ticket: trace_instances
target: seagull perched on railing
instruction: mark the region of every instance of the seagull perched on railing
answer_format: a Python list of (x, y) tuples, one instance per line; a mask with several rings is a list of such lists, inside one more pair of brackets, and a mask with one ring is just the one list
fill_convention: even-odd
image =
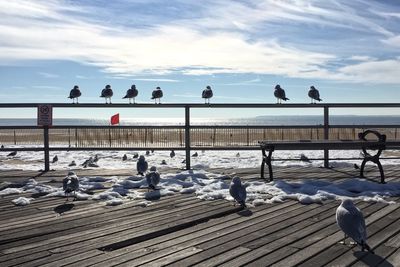
[(148, 164), (143, 155), (141, 155), (138, 160), (137, 163), (137, 170), (138, 174), (142, 175), (143, 177), (148, 168)]
[(156, 88), (157, 89), (153, 90), (151, 99), (154, 99), (155, 100), (155, 104), (157, 103), (157, 99), (159, 100), (159, 104), (161, 104), (160, 100), (163, 96), (163, 93), (160, 87), (156, 87)]
[(160, 175), (155, 166), (153, 166), (149, 169), (151, 170), (146, 174), (146, 180), (148, 184), (149, 188), (155, 190), (157, 185), (160, 181)]
[(366, 242), (367, 241), (367, 237), (365, 221), (363, 215), (360, 210), (356, 207), (350, 199), (344, 199), (337, 209), (336, 212), (336, 219), (337, 223), (341, 229), (344, 233), (344, 237), (343, 244), (345, 244), (345, 240), (347, 236), (351, 237), (357, 244), (361, 246), (363, 252), (365, 249), (372, 253), (373, 252)]
[(311, 86), (309, 92), (308, 90), (308, 95), (311, 99), (311, 104), (316, 103), (316, 101), (322, 101), (322, 99), (320, 97), (319, 91), (313, 86)]
[(135, 105), (135, 96), (136, 98), (138, 94), (138, 90), (137, 90), (135, 85), (132, 85), (130, 89), (127, 90), (126, 94), (123, 98), (123, 99), (128, 98), (129, 102), (129, 104), (131, 104), (131, 100), (133, 97), (133, 102)]
[(77, 105), (78, 103), (78, 97), (82, 96), (81, 95), (81, 92), (78, 85), (76, 85), (72, 88), (74, 89), (71, 89), (70, 94), (68, 98), (72, 99), (73, 101), (72, 103), (74, 104), (75, 102), (75, 98), (76, 100)]
[(104, 97), (106, 101), (106, 104), (108, 104), (108, 99), (110, 100), (109, 103), (110, 105), (111, 103), (111, 97), (113, 96), (113, 92), (110, 85), (106, 85), (104, 89), (102, 90), (101, 95), (100, 97)]
[(67, 176), (63, 179), (63, 189), (67, 198), (67, 202), (68, 200), (68, 194), (74, 192), (74, 201), (76, 198), (76, 192), (79, 188), (79, 179), (73, 171), (69, 171)]
[(234, 177), (230, 185), (229, 192), (230, 194), (234, 199), (237, 202), (243, 207), (247, 207), (245, 203), (247, 194), (246, 192), (246, 188), (243, 184), (242, 186), (241, 179), (238, 177)]
[(286, 101), (290, 99), (286, 97), (284, 89), (280, 87), (279, 83), (278, 85), (275, 86), (274, 96), (277, 98), (277, 104), (281, 104), (282, 103), (281, 100), (282, 100)]
[(203, 90), (202, 94), (202, 98), (206, 99), (205, 100), (205, 104), (207, 104), (207, 101), (209, 105), (210, 104), (209, 99), (213, 97), (213, 92), (210, 86), (207, 86), (205, 90)]

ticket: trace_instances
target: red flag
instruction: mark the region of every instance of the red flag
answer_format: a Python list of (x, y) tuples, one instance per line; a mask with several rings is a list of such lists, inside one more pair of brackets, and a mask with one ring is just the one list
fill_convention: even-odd
[(119, 113), (116, 114), (112, 116), (111, 117), (111, 125), (119, 124)]

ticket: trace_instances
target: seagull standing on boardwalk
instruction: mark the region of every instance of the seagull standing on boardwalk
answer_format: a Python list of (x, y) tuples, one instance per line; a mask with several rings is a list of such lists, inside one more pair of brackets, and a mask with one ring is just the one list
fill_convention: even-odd
[(356, 207), (350, 199), (344, 199), (337, 209), (336, 212), (336, 219), (337, 223), (341, 229), (344, 233), (344, 237), (343, 242), (345, 245), (345, 240), (347, 236), (351, 237), (357, 244), (361, 246), (363, 252), (365, 249), (372, 253), (373, 252), (366, 242), (367, 241), (367, 237), (365, 221), (363, 215), (360, 210)]
[(113, 96), (113, 92), (110, 85), (106, 85), (104, 89), (102, 90), (101, 95), (100, 97), (104, 97), (106, 101), (106, 104), (108, 104), (108, 99), (110, 100), (109, 103), (110, 105), (111, 103), (111, 97)]
[(149, 169), (151, 170), (146, 174), (146, 180), (148, 184), (148, 187), (154, 190), (155, 190), (157, 185), (160, 181), (160, 175), (155, 166), (153, 166)]
[(282, 103), (281, 100), (282, 100), (286, 101), (290, 99), (286, 97), (284, 89), (280, 87), (279, 83), (278, 85), (275, 86), (274, 96), (277, 98), (277, 104), (281, 104)]
[(141, 155), (138, 160), (137, 163), (137, 170), (138, 174), (142, 175), (143, 177), (144, 175), (144, 174), (147, 170), (148, 168), (148, 164), (143, 155)]
[(210, 104), (209, 100), (213, 97), (213, 92), (210, 86), (207, 86), (205, 90), (203, 90), (202, 94), (202, 98), (206, 99), (205, 100), (205, 104), (208, 104), (206, 103)]
[(160, 100), (163, 96), (163, 93), (160, 87), (156, 87), (156, 88), (157, 89), (153, 90), (151, 99), (154, 99), (155, 100), (155, 104), (157, 103), (157, 99), (159, 100), (159, 104), (161, 104)]
[(77, 105), (78, 103), (78, 97), (82, 96), (81, 95), (81, 92), (78, 85), (76, 85), (72, 88), (74, 89), (71, 89), (70, 94), (68, 98), (72, 99), (73, 101), (72, 103), (74, 104), (75, 102), (75, 98), (76, 100)]
[(311, 86), (309, 92), (308, 90), (308, 95), (311, 99), (311, 104), (316, 103), (316, 101), (322, 101), (322, 99), (320, 97), (319, 91), (313, 86)]
[(74, 201), (76, 198), (76, 192), (79, 188), (79, 179), (73, 171), (69, 171), (67, 176), (63, 179), (63, 189), (67, 198), (67, 202), (68, 200), (68, 194), (74, 192)]
[(132, 85), (130, 89), (127, 90), (126, 94), (123, 98), (123, 99), (128, 98), (129, 102), (129, 104), (131, 104), (131, 100), (133, 97), (133, 102), (135, 105), (135, 96), (136, 98), (138, 94), (138, 90), (137, 90), (135, 85)]
[(234, 177), (230, 185), (229, 192), (230, 194), (234, 199), (237, 202), (243, 207), (246, 207), (245, 200), (246, 202), (246, 195), (247, 197), (246, 189), (244, 185), (243, 186), (239, 177)]

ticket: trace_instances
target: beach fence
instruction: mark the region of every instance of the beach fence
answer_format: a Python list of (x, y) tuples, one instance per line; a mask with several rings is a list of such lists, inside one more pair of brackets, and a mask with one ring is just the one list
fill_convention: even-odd
[[(145, 125), (123, 126), (94, 126), (72, 125), (36, 126), (0, 126), (0, 144), (4, 146), (3, 151), (44, 151), (45, 171), (50, 169), (49, 151), (76, 150), (186, 150), (186, 168), (191, 169), (190, 162), (191, 150), (259, 150), (258, 141), (265, 140), (275, 141), (286, 140), (358, 140), (358, 133), (370, 129), (387, 135), (387, 140), (400, 141), (400, 124), (380, 125), (362, 125), (355, 122), (351, 125), (331, 125), (329, 111), (333, 108), (400, 108), (400, 103), (386, 103), (378, 104), (366, 103), (326, 104), (190, 104), (79, 104), (48, 103), (54, 108), (161, 108), (166, 109), (175, 108), (181, 108), (185, 110), (185, 125)], [(323, 109), (323, 124), (317, 125), (191, 125), (191, 110), (202, 108), (212, 109), (229, 108), (273, 108), (285, 109), (289, 108), (304, 109)], [(43, 104), (17, 103), (0, 104), (0, 108), (36, 108)], [(329, 167), (329, 151), (324, 150), (324, 166)]]

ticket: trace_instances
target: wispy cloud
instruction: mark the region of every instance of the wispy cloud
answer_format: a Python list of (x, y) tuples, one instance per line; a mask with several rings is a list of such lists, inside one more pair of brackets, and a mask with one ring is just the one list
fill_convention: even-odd
[[(99, 67), (111, 77), (145, 81), (176, 82), (180, 80), (159, 78), (133, 78), (138, 75), (159, 75), (172, 74), (195, 75), (231, 73), (243, 73), (281, 75), (288, 77), (363, 82), (370, 71), (369, 66), (385, 67), (388, 71), (398, 60), (391, 58), (379, 58), (374, 55), (352, 57), (347, 53), (370, 43), (387, 45), (395, 49), (400, 47), (398, 28), (381, 18), (398, 19), (393, 7), (368, 1), (327, 0), (281, 1), (268, 0), (241, 2), (224, 0), (216, 1), (172, 1), (167, 4), (163, 1), (115, 1), (104, 7), (85, 5), (70, 1), (54, 0), (39, 2), (18, 0), (0, 2), (0, 65), (33, 60), (63, 60), (74, 61)], [(376, 75), (369, 76), (367, 81), (400, 83), (400, 76), (392, 69), (381, 79)], [(336, 31), (335, 38), (325, 39), (325, 30)], [(46, 78), (57, 78), (49, 73), (38, 73)], [(156, 10), (156, 6), (163, 6), (163, 16)], [(110, 16), (114, 12), (119, 12), (117, 16)], [(284, 26), (289, 30), (283, 31)]]
[(51, 79), (60, 77), (58, 76), (60, 75), (45, 72), (38, 72), (38, 74), (46, 78), (50, 78)]

